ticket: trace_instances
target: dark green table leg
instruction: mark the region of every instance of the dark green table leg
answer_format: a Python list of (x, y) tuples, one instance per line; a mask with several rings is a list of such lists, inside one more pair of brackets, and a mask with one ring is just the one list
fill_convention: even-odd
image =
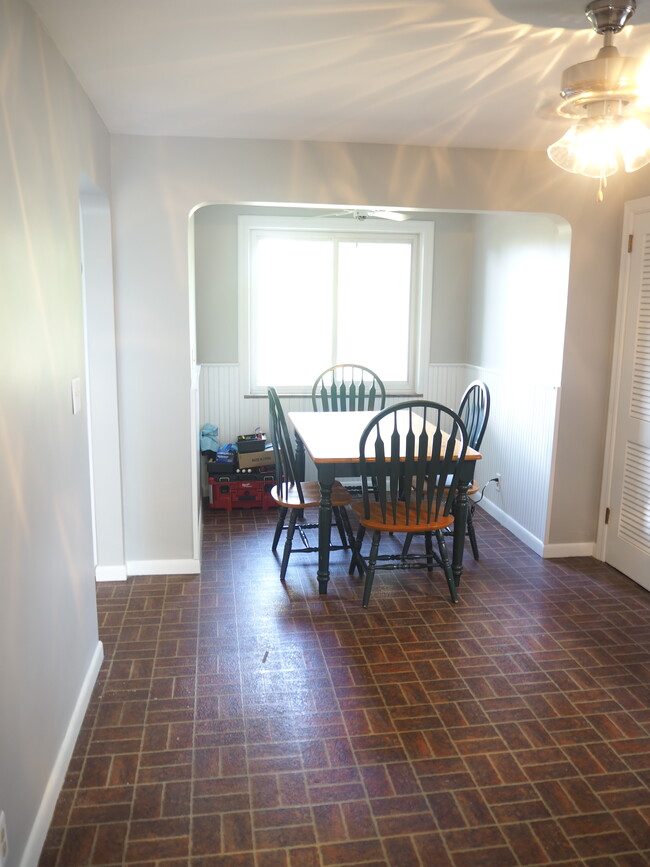
[(319, 544), (318, 559), (318, 571), (317, 575), (320, 595), (326, 595), (330, 574), (329, 569), (330, 539), (332, 516), (332, 505), (331, 496), (334, 479), (334, 468), (330, 465), (321, 465), (318, 469), (318, 478), (321, 496), (319, 508), (318, 531)]
[[(300, 482), (305, 480), (305, 449), (303, 441), (300, 438), (296, 432), (295, 434), (295, 440), (296, 444), (295, 453), (297, 478)], [(301, 510), (296, 513), (296, 518), (298, 522), (304, 522), (304, 511)]]
[(295, 436), (296, 448), (295, 452), (296, 462), (296, 467), (298, 474), (298, 479), (303, 482), (305, 478), (305, 449), (304, 444), (296, 432)]
[(455, 499), (454, 512), (453, 548), (452, 565), (452, 569), (454, 577), (454, 583), (458, 588), (463, 570), (463, 559), (469, 502), (467, 492), (469, 485), (469, 481), (460, 481), (458, 485), (457, 495)]

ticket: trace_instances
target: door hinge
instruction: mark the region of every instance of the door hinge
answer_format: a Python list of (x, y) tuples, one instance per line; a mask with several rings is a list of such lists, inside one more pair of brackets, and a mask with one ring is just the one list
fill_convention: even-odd
[(605, 525), (609, 525), (610, 515), (610, 509), (608, 506), (605, 511)]
[(631, 253), (633, 250), (633, 244), (634, 236), (635, 235), (631, 234), (628, 237), (628, 253)]

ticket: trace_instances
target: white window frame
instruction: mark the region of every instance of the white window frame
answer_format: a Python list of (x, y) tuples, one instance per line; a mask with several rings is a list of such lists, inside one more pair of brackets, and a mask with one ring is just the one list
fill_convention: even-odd
[[(409, 382), (397, 384), (386, 383), (388, 394), (412, 395), (424, 393), (427, 380), (430, 355), (431, 307), (433, 285), (434, 222), (417, 221), (391, 222), (386, 220), (369, 218), (361, 222), (352, 218), (273, 217), (261, 216), (238, 216), (238, 320), (239, 359), (242, 393), (247, 396), (266, 396), (266, 388), (253, 389), (251, 381), (251, 350), (254, 327), (254, 312), (251, 298), (252, 254), (254, 234), (260, 231), (286, 229), (288, 235), (303, 232), (311, 234), (321, 233), (330, 236), (343, 236), (347, 242), (371, 233), (378, 241), (392, 239), (400, 236), (414, 239), (412, 271), (412, 282), (409, 348)], [(306, 394), (305, 389), (277, 388), (281, 394)], [(350, 362), (363, 364), (363, 360), (351, 359)]]

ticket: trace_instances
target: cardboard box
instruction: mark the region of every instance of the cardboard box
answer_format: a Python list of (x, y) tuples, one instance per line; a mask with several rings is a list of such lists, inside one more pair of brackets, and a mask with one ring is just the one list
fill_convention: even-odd
[(275, 454), (272, 446), (262, 451), (251, 452), (247, 453), (240, 453), (238, 457), (239, 467), (242, 469), (255, 468), (263, 466), (275, 467)]

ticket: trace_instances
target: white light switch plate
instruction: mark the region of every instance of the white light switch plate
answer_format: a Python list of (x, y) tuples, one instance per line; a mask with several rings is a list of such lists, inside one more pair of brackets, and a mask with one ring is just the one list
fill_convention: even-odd
[(71, 381), (72, 401), (72, 409), (74, 415), (78, 414), (81, 408), (81, 382), (80, 377), (76, 377)]

